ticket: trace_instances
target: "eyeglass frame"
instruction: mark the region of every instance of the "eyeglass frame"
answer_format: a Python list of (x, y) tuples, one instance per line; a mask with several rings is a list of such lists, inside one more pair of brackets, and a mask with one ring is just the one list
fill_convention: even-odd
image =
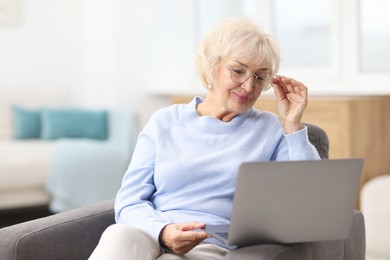
[[(234, 80), (234, 75), (232, 74), (236, 73), (233, 68), (233, 66), (228, 64), (225, 60), (221, 58), (220, 60), (228, 66), (231, 73), (231, 79), (234, 83), (238, 84), (242, 84), (246, 82), (251, 76), (255, 77), (255, 87), (258, 88), (256, 85), (256, 80), (260, 78), (261, 79), (262, 79), (260, 75), (255, 74), (248, 72), (249, 70), (245, 68), (243, 68), (246, 72), (244, 77), (242, 78), (245, 79), (241, 82)], [(266, 74), (267, 77), (263, 79), (264, 81), (264, 88), (260, 91), (266, 91), (270, 89), (271, 88), (271, 84), (266, 84), (270, 77), (270, 73), (268, 71)], [(242, 67), (244, 66), (239, 66)], [(239, 75), (238, 77), (240, 77)]]

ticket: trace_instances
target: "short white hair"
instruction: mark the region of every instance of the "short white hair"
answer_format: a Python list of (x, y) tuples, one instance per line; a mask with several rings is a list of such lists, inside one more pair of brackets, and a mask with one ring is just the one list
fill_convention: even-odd
[(270, 80), (277, 74), (280, 64), (280, 58), (279, 49), (275, 40), (271, 36), (260, 29), (257, 25), (247, 18), (242, 17), (238, 18), (231, 18), (223, 21), (216, 25), (203, 40), (199, 47), (196, 59), (196, 67), (200, 76), (204, 86), (211, 84), (216, 72), (219, 67), (221, 58), (228, 57), (233, 51), (237, 59), (249, 60), (254, 64), (265, 64), (270, 75)]

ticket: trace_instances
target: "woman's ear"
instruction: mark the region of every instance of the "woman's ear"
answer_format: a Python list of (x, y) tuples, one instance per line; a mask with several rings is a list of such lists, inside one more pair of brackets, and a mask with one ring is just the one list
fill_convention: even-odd
[(208, 89), (212, 89), (213, 86), (212, 81), (211, 81), (209, 76), (204, 77), (206, 78), (207, 86)]

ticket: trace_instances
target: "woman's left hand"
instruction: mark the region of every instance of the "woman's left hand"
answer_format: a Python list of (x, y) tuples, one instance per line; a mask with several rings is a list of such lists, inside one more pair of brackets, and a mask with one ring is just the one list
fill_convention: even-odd
[[(171, 250), (178, 255), (183, 255), (185, 254), (205, 239), (209, 237), (208, 233), (201, 230), (205, 228), (205, 224), (197, 222), (188, 222), (190, 223), (170, 224), (166, 225), (162, 230), (159, 238), (161, 245)], [(194, 231), (194, 229), (202, 229), (200, 230)]]
[(307, 105), (308, 94), (307, 93), (307, 87), (300, 82), (293, 79), (282, 76), (277, 76), (273, 78), (273, 86), (276, 97), (277, 104), (279, 116), (279, 119), (283, 127), (286, 134), (292, 133), (301, 130), (303, 127), (301, 122), (304, 111)]

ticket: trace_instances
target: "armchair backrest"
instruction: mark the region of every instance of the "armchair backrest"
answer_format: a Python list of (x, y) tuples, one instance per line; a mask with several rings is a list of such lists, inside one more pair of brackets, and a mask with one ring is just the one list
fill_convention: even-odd
[(323, 159), (328, 159), (329, 157), (329, 141), (328, 137), (326, 133), (323, 129), (318, 126), (311, 124), (307, 123), (303, 123), (308, 129), (309, 140), (316, 148), (322, 160)]

